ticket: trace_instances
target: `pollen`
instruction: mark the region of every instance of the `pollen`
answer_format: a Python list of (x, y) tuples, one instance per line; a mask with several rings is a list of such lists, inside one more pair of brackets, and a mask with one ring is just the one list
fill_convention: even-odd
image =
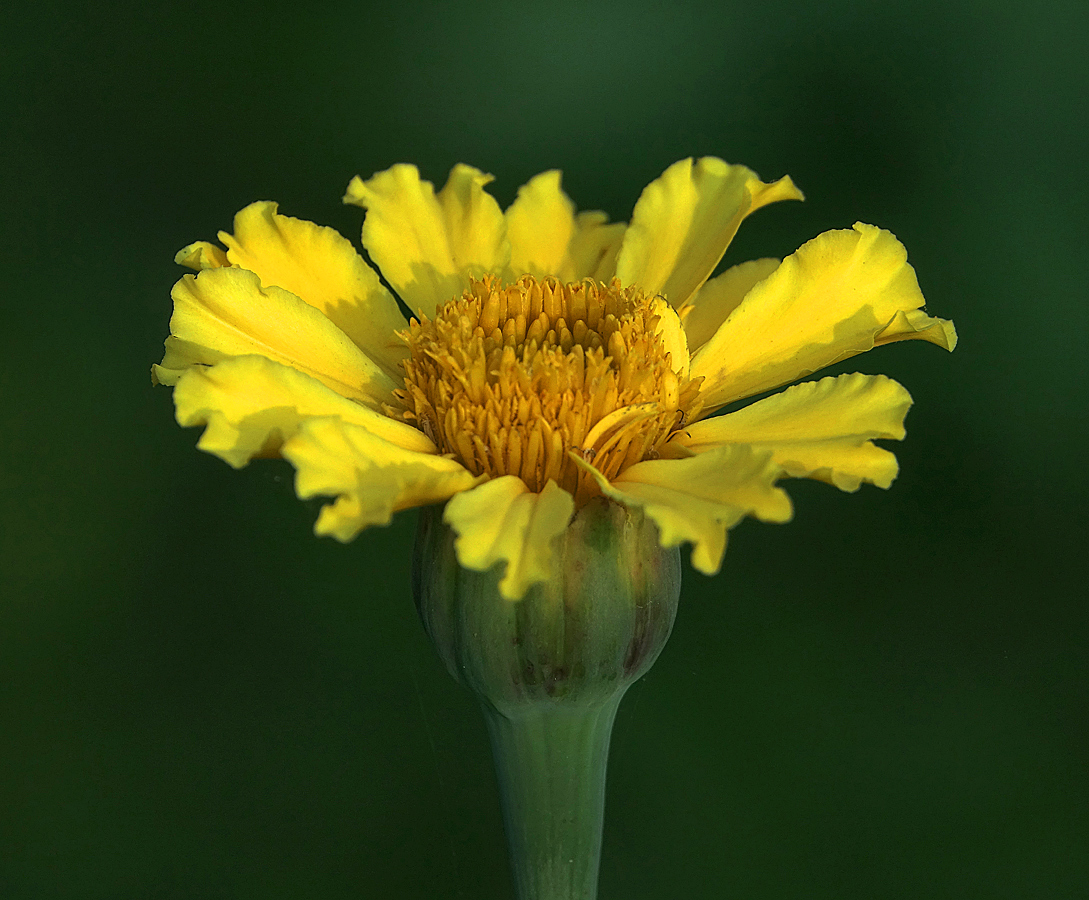
[(572, 457), (580, 457), (610, 479), (634, 463), (659, 456), (659, 448), (698, 411), (699, 382), (677, 373), (663, 334), (662, 315), (674, 315), (664, 302), (614, 280), (610, 286), (588, 280), (564, 285), (552, 278), (539, 279), (526, 275), (508, 287), (489, 274), (437, 311), (434, 319), (414, 319), (401, 335), (411, 350), (404, 364), (404, 389), (394, 392), (403, 409), (388, 411), (421, 429), (439, 448), (479, 476), (517, 475), (535, 493), (552, 480), (572, 494), (580, 505), (598, 492), (595, 480)]

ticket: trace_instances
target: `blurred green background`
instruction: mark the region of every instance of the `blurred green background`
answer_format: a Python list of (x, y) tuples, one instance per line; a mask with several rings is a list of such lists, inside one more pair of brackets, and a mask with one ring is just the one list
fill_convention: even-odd
[(345, 546), (310, 534), (318, 504), (296, 501), (288, 464), (266, 460), (239, 472), (193, 448), (198, 433), (175, 426), (169, 392), (149, 383), (167, 328), (176, 249), (229, 227), (234, 211), (259, 198), (358, 238), (361, 213), (339, 203), (349, 178), (410, 160), (439, 183), (458, 160), (492, 171), (504, 206), (532, 173), (558, 166), (577, 204), (626, 220), (641, 188), (677, 158), (708, 153), (750, 165), (768, 180), (789, 172), (809, 197), (747, 221), (726, 261), (788, 253), (818, 232), (862, 220), (889, 228), (907, 245), (932, 313), (956, 320), (963, 342), (952, 356), (920, 343), (890, 345), (837, 368), (891, 374), (915, 395), (895, 488), (844, 495), (822, 484), (792, 484), (797, 519), (789, 526), (741, 525), (717, 578), (688, 573), (675, 635), (652, 674), (629, 693), (614, 734), (601, 898), (1081, 898), (1089, 896), (1089, 620), (1085, 586), (1089, 191), (1082, 173), (1089, 150), (1089, 4), (940, 2), (327, 3), (310, 7), (280, 1), (223, 5), (26, 3), (0, 13), (0, 856), (0, 898), (510, 898), (498, 803), (482, 720), (427, 646), (408, 595), (412, 513)]

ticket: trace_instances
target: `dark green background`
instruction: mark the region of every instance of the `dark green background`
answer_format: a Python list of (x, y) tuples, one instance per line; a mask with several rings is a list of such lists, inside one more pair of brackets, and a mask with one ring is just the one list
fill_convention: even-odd
[(1081, 898), (1089, 896), (1089, 760), (1085, 495), (1089, 115), (1086, 111), (1089, 5), (916, 2), (422, 4), (118, 4), (25, 4), (0, 14), (0, 891), (4, 900), (51, 898), (508, 898), (511, 891), (483, 723), (427, 647), (407, 593), (413, 513), (346, 546), (310, 535), (318, 504), (296, 501), (287, 464), (262, 461), (239, 473), (192, 448), (198, 433), (175, 426), (169, 392), (149, 383), (167, 328), (176, 249), (229, 226), (234, 211), (259, 198), (357, 237), (361, 213), (338, 202), (349, 178), (410, 160), (437, 182), (459, 160), (493, 171), (503, 205), (532, 173), (559, 166), (576, 202), (626, 220), (640, 189), (676, 158), (710, 153), (750, 165), (769, 180), (790, 172), (810, 199), (761, 212), (745, 225), (727, 261), (789, 252), (819, 231), (863, 220), (891, 229), (907, 245), (932, 313), (956, 319), (963, 341), (952, 357), (921, 343), (892, 345), (838, 367), (896, 376), (916, 397), (895, 488), (843, 495), (822, 484), (794, 484), (795, 523), (738, 527), (719, 577), (688, 574), (675, 634), (653, 673), (625, 701), (614, 737), (601, 898)]

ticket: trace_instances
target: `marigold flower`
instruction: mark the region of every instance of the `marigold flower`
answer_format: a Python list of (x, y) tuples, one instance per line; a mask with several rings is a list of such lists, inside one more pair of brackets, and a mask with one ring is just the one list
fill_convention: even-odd
[(791, 502), (777, 483), (783, 477), (812, 477), (851, 492), (865, 482), (888, 488), (898, 464), (874, 439), (902, 439), (910, 395), (892, 379), (855, 373), (799, 384), (728, 414), (710, 417), (722, 407), (791, 382), (880, 344), (917, 337), (951, 350), (957, 339), (952, 323), (929, 316), (904, 247), (888, 232), (864, 223), (819, 235), (787, 258), (746, 261), (710, 278), (744, 218), (765, 204), (803, 196), (787, 176), (767, 185), (747, 168), (710, 157), (678, 161), (642, 192), (629, 223), (610, 223), (602, 212), (577, 212), (553, 170), (531, 178), (505, 213), (485, 189), (492, 176), (459, 164), (437, 194), (412, 165), (397, 165), (366, 180), (354, 177), (343, 200), (366, 209), (361, 244), (414, 317), (407, 322), (395, 299), (347, 240), (330, 228), (281, 215), (273, 202), (252, 203), (236, 215), (233, 232), (183, 248), (176, 261), (198, 271), (177, 282), (165, 358), (152, 370), (155, 381), (173, 386), (178, 423), (206, 426), (197, 446), (238, 467), (259, 456), (282, 456), (296, 466), (299, 497), (328, 496), (314, 530), (346, 541), (404, 508), (443, 503), (461, 566), (480, 571), (504, 563), (500, 592), (512, 600), (548, 577), (550, 546), (580, 508), (598, 496), (640, 511), (656, 524), (663, 548), (691, 543), (693, 567), (711, 575), (721, 564), (728, 529), (746, 515), (777, 523), (791, 518)]

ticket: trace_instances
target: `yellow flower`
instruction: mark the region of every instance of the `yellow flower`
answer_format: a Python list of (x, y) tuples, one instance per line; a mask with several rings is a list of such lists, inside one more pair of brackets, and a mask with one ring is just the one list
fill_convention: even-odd
[(799, 384), (728, 414), (708, 417), (727, 404), (779, 387), (880, 344), (917, 337), (951, 350), (957, 339), (951, 322), (930, 317), (902, 245), (888, 232), (863, 224), (822, 234), (782, 261), (758, 258), (710, 277), (744, 218), (767, 203), (803, 197), (788, 177), (767, 185), (748, 169), (708, 157), (675, 163), (642, 192), (629, 223), (610, 223), (602, 212), (577, 212), (553, 170), (531, 178), (505, 213), (484, 189), (492, 176), (459, 164), (437, 194), (412, 165), (400, 165), (350, 184), (344, 201), (366, 209), (361, 244), (415, 318), (408, 323), (390, 292), (347, 240), (331, 229), (279, 214), (275, 202), (254, 202), (235, 216), (234, 233), (183, 248), (176, 261), (199, 271), (178, 281), (165, 357), (152, 371), (156, 381), (173, 386), (179, 424), (206, 426), (197, 446), (239, 468), (257, 456), (283, 456), (296, 466), (299, 497), (328, 496), (314, 529), (347, 542), (368, 525), (385, 524), (400, 509), (443, 502), (461, 565), (478, 571), (503, 563), (502, 594), (515, 600), (547, 574), (551, 540), (567, 527), (575, 511), (597, 495), (641, 511), (657, 524), (663, 547), (692, 543), (692, 564), (708, 575), (719, 570), (729, 528), (746, 515), (780, 523), (791, 518), (790, 500), (775, 482), (784, 476), (816, 478), (852, 492), (864, 481), (888, 488), (897, 473), (896, 459), (872, 440), (902, 437), (910, 395), (887, 377), (852, 374)]

